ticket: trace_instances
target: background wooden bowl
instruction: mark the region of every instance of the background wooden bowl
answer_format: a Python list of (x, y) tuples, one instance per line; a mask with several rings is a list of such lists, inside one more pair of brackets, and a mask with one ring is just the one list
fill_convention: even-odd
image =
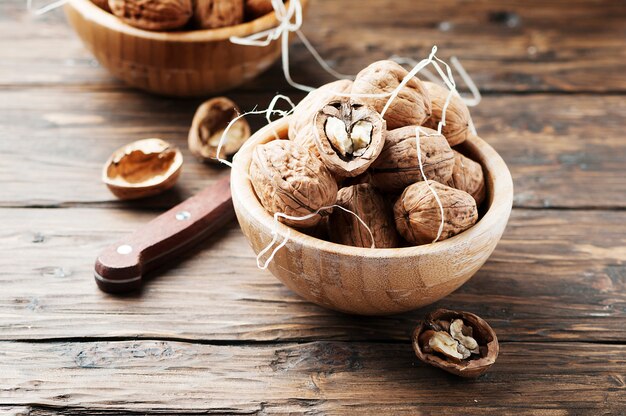
[[(512, 206), (513, 186), (510, 172), (502, 159), (491, 146), (477, 136), (464, 144), (463, 153), (482, 164), (486, 176), (487, 196), (479, 222), (468, 230), (452, 238), (429, 245), (391, 249), (374, 249), (345, 246), (313, 238), (279, 223), (277, 229), (280, 243), (290, 229), (290, 241), (279, 250), (268, 268), (282, 282), (292, 290), (308, 300), (322, 306), (343, 312), (368, 315), (379, 315), (403, 312), (427, 305), (440, 299), (452, 292), (474, 275), (492, 253), (506, 226)], [(235, 210), (242, 230), (256, 254), (272, 241), (273, 218), (259, 203), (247, 174), (254, 146), (274, 139), (274, 131), (282, 138), (287, 138), (288, 120), (282, 119), (265, 127), (252, 136), (235, 157), (231, 178), (231, 188)]]
[[(253, 78), (273, 64), (280, 54), (280, 41), (275, 41), (266, 47), (236, 45), (229, 41), (229, 36), (245, 36), (271, 28), (278, 23), (273, 13), (243, 24), (219, 29), (168, 32), (147, 31), (130, 26), (111, 14), (101, 9), (88, 0), (70, 0), (65, 9), (69, 21), (85, 45), (94, 55), (100, 63), (114, 75), (132, 86), (154, 93), (171, 96), (206, 96), (233, 88)], [(301, 0), (304, 9), (308, 0)]]

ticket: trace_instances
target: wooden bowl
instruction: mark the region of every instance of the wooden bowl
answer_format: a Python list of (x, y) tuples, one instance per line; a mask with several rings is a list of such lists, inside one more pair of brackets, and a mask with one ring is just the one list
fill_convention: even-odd
[[(87, 48), (92, 52), (99, 62), (113, 74), (130, 85), (153, 93), (170, 96), (205, 96), (234, 88), (255, 77), (273, 64), (280, 54), (280, 41), (275, 41), (265, 47), (246, 46), (233, 44), (228, 40), (232, 36), (242, 37), (274, 27), (278, 22), (273, 12), (249, 22), (225, 28), (202, 30), (166, 32), (147, 31), (130, 26), (111, 14), (101, 9), (89, 0), (70, 0), (64, 8), (69, 21)], [(309, 0), (301, 0), (304, 9)]]
[[(304, 298), (319, 305), (343, 312), (367, 315), (379, 315), (399, 313), (430, 304), (453, 292), (477, 272), (491, 254), (502, 235), (510, 214), (513, 198), (513, 185), (509, 169), (496, 151), (483, 140), (476, 137), (463, 144), (463, 153), (482, 164), (485, 173), (487, 196), (481, 211), (483, 215), (473, 227), (452, 238), (432, 244), (405, 248), (381, 249), (359, 248), (328, 242), (303, 234), (280, 223), (276, 229), (281, 243), (290, 229), (290, 238), (286, 245), (278, 251), (267, 267), (280, 281)], [(235, 157), (231, 177), (232, 197), (239, 224), (256, 254), (272, 242), (273, 218), (259, 202), (247, 175), (254, 147), (274, 139), (274, 131), (282, 138), (287, 138), (288, 120), (282, 119), (270, 124), (253, 135)]]

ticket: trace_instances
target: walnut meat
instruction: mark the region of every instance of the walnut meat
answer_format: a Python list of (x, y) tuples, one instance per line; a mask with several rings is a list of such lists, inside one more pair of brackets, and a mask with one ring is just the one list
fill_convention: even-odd
[(244, 19), (244, 0), (193, 0), (193, 15), (192, 20), (195, 26), (202, 29), (210, 29), (236, 25), (242, 23)]
[[(290, 216), (301, 217), (311, 214), (321, 208), (334, 205), (337, 195), (337, 184), (331, 174), (322, 162), (305, 149), (290, 140), (274, 140), (268, 143), (257, 146), (254, 151), (250, 168), (250, 176), (255, 192), (261, 203), (271, 214), (282, 213)], [(285, 224), (296, 227), (306, 228), (315, 226), (321, 219), (325, 212), (321, 212), (305, 220), (297, 220), (281, 219)]]
[[(441, 221), (441, 214), (439, 206), (433, 194), (425, 182), (418, 182), (406, 188), (394, 206), (394, 212), (396, 227), (399, 233), (409, 242), (415, 244), (425, 244), (433, 242), (437, 236)], [(439, 198), (443, 207), (444, 215), (444, 225), (439, 241), (444, 240), (460, 233), (474, 225), (478, 218), (476, 203), (472, 196), (465, 192), (447, 186), (434, 181), (427, 181), (433, 187)]]
[[(382, 196), (378, 194), (373, 186), (365, 183), (339, 189), (336, 204), (354, 212), (369, 228), (374, 238), (373, 244), (377, 248), (392, 248), (398, 246), (398, 239), (390, 210)], [(332, 241), (341, 244), (367, 248), (372, 247), (372, 236), (360, 221), (353, 215), (340, 209), (335, 209), (329, 219), (329, 234)]]
[(475, 200), (477, 206), (480, 206), (485, 197), (486, 192), (483, 172), (482, 167), (480, 164), (468, 158), (456, 151), (454, 151), (454, 166), (451, 178), (445, 183), (450, 187), (464, 191), (470, 194)]
[(320, 158), (333, 174), (339, 177), (353, 177), (362, 174), (371, 165), (381, 152), (384, 144), (383, 132), (385, 128), (384, 121), (378, 112), (356, 100), (345, 97), (328, 103), (317, 112), (314, 121), (314, 140)]
[[(446, 112), (445, 124), (442, 128), (442, 134), (446, 137), (451, 147), (461, 143), (466, 140), (470, 133), (469, 124), (470, 126), (470, 113), (468, 108), (461, 98), (457, 95), (453, 95), (450, 100)], [(450, 92), (447, 88), (431, 82), (423, 82), (432, 103), (432, 114), (424, 123), (425, 126), (437, 130), (439, 123), (442, 119), (443, 108)]]
[(319, 152), (315, 143), (314, 126), (314, 120), (317, 113), (324, 105), (331, 101), (341, 99), (337, 93), (349, 93), (352, 86), (352, 81), (348, 80), (339, 80), (324, 85), (309, 93), (294, 109), (292, 117), (290, 118), (288, 135), (290, 139), (301, 145), (319, 157)]
[[(429, 96), (422, 83), (418, 78), (413, 77), (400, 91), (389, 107), (384, 115), (389, 130), (409, 125), (421, 125), (431, 116), (431, 104)], [(357, 74), (352, 87), (351, 93), (358, 94), (377, 94), (390, 93), (396, 89), (408, 73), (402, 66), (392, 61), (385, 60), (374, 62)], [(390, 97), (386, 96), (379, 98), (362, 98), (363, 102), (372, 106), (376, 111), (381, 112)]]
[[(384, 192), (400, 192), (409, 185), (422, 180), (416, 148), (416, 126), (407, 126), (386, 132), (383, 150), (369, 170), (371, 177), (371, 183)], [(420, 149), (423, 169), (427, 178), (444, 183), (448, 182), (452, 175), (454, 164), (454, 154), (446, 140), (442, 135), (438, 135), (435, 131), (422, 127), (421, 130), (427, 134), (420, 134)]]
[(192, 5), (191, 0), (109, 0), (109, 6), (113, 14), (128, 24), (142, 29), (158, 31), (176, 29), (182, 27), (188, 22), (192, 15)]
[(488, 323), (476, 315), (468, 312), (461, 312), (439, 309), (429, 314), (414, 331), (412, 339), (413, 348), (418, 358), (427, 364), (432, 365), (459, 376), (469, 378), (475, 378), (487, 371), (496, 360), (499, 352), (499, 344), (495, 333)]

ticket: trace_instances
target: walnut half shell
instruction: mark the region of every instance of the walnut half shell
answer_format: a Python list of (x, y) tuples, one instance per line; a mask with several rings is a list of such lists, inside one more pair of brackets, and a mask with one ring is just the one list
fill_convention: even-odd
[(418, 358), (422, 361), (456, 375), (467, 378), (476, 378), (488, 370), (496, 360), (499, 352), (499, 344), (495, 333), (488, 323), (473, 313), (440, 309), (429, 314), (426, 318), (414, 331), (412, 341), (414, 350)]
[(102, 180), (116, 197), (123, 199), (135, 199), (155, 195), (173, 187), (180, 174), (183, 160), (181, 152), (175, 147), (160, 139), (151, 138), (133, 142), (116, 150), (105, 164), (102, 174)]
[[(204, 162), (219, 163), (217, 159), (217, 148), (224, 131), (230, 122), (239, 115), (239, 110), (236, 104), (226, 97), (216, 97), (205, 102), (196, 110), (188, 136), (188, 145), (191, 152)], [(250, 128), (248, 123), (244, 118), (240, 118), (230, 127), (220, 152), (220, 157), (224, 159), (232, 157), (241, 147), (250, 136)]]

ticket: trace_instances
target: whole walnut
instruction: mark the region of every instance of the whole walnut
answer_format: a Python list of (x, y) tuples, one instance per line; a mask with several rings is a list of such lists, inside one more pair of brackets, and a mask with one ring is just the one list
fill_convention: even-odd
[[(416, 147), (416, 134), (417, 126), (407, 126), (386, 132), (384, 146), (382, 151), (369, 170), (371, 181), (377, 188), (385, 192), (399, 192), (411, 184), (423, 180), (419, 167), (419, 162)], [(433, 130), (420, 126), (420, 151), (424, 172), (427, 178), (443, 183), (447, 183), (452, 175), (454, 164), (454, 154), (445, 138)]]
[[(409, 125), (421, 125), (431, 116), (431, 101), (423, 84), (417, 77), (412, 77), (408, 82), (399, 92), (388, 108), (383, 117), (386, 121), (389, 130)], [(387, 60), (374, 62), (358, 73), (352, 87), (351, 94), (377, 94), (390, 93), (399, 86), (404, 77), (408, 75), (408, 71), (395, 62)], [(390, 96), (376, 98), (359, 97), (363, 102), (372, 106), (379, 112), (383, 110)]]
[(451, 178), (445, 183), (450, 187), (464, 191), (470, 194), (475, 200), (477, 206), (480, 206), (485, 197), (486, 192), (483, 172), (482, 167), (480, 164), (466, 157), (454, 149), (454, 166)]
[[(470, 113), (468, 107), (457, 94), (452, 95), (445, 114), (445, 124), (442, 128), (442, 134), (446, 137), (451, 147), (461, 143), (467, 139), (470, 133)], [(447, 88), (431, 82), (423, 82), (432, 103), (432, 115), (424, 122), (424, 126), (437, 130), (439, 123), (442, 119), (443, 108), (450, 92)]]
[(336, 208), (330, 216), (328, 229), (331, 241), (346, 245), (369, 248), (374, 243), (374, 248), (392, 248), (398, 246), (398, 238), (390, 208), (386, 203), (383, 197), (370, 184), (364, 183), (343, 188), (338, 191), (336, 204), (353, 212), (368, 226), (373, 236), (374, 240), (363, 224), (352, 214)]
[(244, 19), (244, 0), (193, 0), (193, 15), (192, 20), (195, 26), (202, 29), (208, 29), (224, 27), (236, 25), (242, 23)]
[(245, 0), (245, 15), (248, 20), (252, 20), (265, 15), (273, 11), (272, 0)]
[[(397, 230), (408, 242), (419, 245), (433, 242), (437, 236), (441, 221), (441, 214), (439, 206), (432, 192), (426, 182), (418, 182), (406, 188), (394, 206), (395, 221)], [(472, 196), (463, 191), (452, 188), (434, 181), (427, 181), (433, 187), (439, 198), (443, 207), (444, 215), (444, 226), (439, 241), (444, 240), (460, 233), (474, 225), (479, 218), (475, 201)]]
[[(286, 140), (274, 140), (265, 144), (256, 146), (253, 155), (249, 173), (254, 190), (261, 203), (271, 214), (280, 213), (296, 217), (304, 217), (320, 209), (334, 204), (337, 196), (337, 185), (332, 175), (319, 159), (303, 148), (292, 141)], [(321, 212), (305, 220), (293, 220), (280, 218), (283, 223), (296, 227), (306, 228), (315, 226), (326, 213)]]
[(141, 29), (158, 31), (176, 29), (182, 27), (188, 22), (192, 15), (192, 5), (191, 0), (109, 0), (108, 4), (113, 14), (130, 25)]

